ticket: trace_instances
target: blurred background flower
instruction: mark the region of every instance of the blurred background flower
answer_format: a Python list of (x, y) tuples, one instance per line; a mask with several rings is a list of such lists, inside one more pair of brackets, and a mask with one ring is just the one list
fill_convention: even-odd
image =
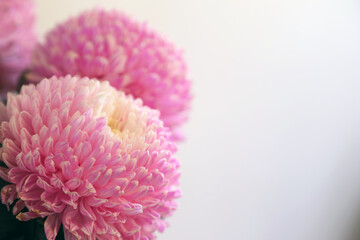
[(142, 99), (144, 104), (161, 112), (161, 118), (164, 122), (173, 132), (173, 139), (183, 139), (179, 128), (186, 120), (191, 98), (190, 89), (190, 83), (188, 79), (186, 66), (182, 54), (174, 45), (149, 28), (144, 23), (140, 23), (117, 11), (107, 11), (96, 9), (81, 14), (62, 23), (47, 34), (45, 42), (37, 47), (33, 55), (31, 66), (31, 72), (28, 76), (29, 81), (38, 82), (44, 77), (63, 76), (67, 74), (93, 77), (103, 80), (108, 80), (112, 86), (134, 96)]
[(4, 99), (7, 91), (15, 90), (17, 85), (17, 81), (21, 74), (28, 65), (30, 59), (30, 55), (36, 41), (34, 26), (34, 22), (35, 18), (34, 13), (34, 0), (1, 0), (0, 3), (0, 95), (2, 99)]

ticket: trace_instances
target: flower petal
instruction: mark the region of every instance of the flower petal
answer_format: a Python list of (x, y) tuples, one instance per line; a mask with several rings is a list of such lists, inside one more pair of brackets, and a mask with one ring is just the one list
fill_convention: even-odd
[(44, 227), (45, 233), (48, 240), (55, 240), (56, 237), (58, 233), (61, 223), (60, 218), (56, 215), (58, 214), (54, 214), (49, 216), (48, 216), (45, 222)]

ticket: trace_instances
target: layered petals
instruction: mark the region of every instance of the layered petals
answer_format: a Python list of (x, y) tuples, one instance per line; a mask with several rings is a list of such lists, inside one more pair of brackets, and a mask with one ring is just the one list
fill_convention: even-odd
[[(45, 219), (45, 232), (48, 239), (55, 239), (61, 224), (67, 239), (130, 239), (155, 239), (155, 232), (164, 230), (167, 224), (162, 220), (172, 214), (176, 207), (175, 199), (179, 197), (178, 181), (179, 175), (178, 169), (179, 165), (174, 155), (177, 146), (170, 140), (170, 133), (159, 118), (159, 112), (143, 106), (141, 101), (116, 90), (106, 82), (67, 76), (58, 78), (44, 79), (37, 85), (23, 86), (19, 95), (9, 95), (7, 106), (0, 107), (5, 111), (0, 114), (6, 115), (0, 127), (0, 133), (2, 145), (0, 159), (8, 167), (0, 169), (0, 177), (11, 183), (2, 189), (1, 199), (4, 204), (10, 205), (17, 201), (13, 209), (18, 219), (24, 221), (40, 217)], [(28, 211), (22, 210), (25, 206)]]
[(44, 77), (61, 76), (69, 74), (109, 81), (111, 85), (118, 89), (143, 100), (144, 104), (161, 112), (161, 118), (167, 127), (172, 130), (174, 139), (181, 139), (180, 127), (186, 120), (191, 99), (190, 88), (190, 82), (187, 76), (187, 71), (182, 52), (161, 36), (150, 29), (144, 23), (139, 23), (125, 15), (116, 11), (107, 11), (97, 9), (85, 12), (59, 25), (46, 36), (45, 43), (37, 46), (32, 59), (31, 66), (32, 71), (28, 76), (29, 81), (38, 82)]

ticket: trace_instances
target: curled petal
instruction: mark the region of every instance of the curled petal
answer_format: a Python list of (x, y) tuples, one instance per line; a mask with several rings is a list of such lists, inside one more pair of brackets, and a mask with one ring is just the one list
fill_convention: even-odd
[(26, 213), (21, 212), (15, 217), (19, 220), (22, 221), (26, 221), (36, 218), (40, 217), (40, 215), (34, 212), (24, 212)]
[(16, 188), (14, 184), (4, 186), (1, 190), (1, 199), (2, 203), (6, 205), (9, 211), (9, 207), (14, 201), (17, 197), (17, 195)]
[(13, 209), (13, 215), (17, 215), (21, 210), (25, 208), (25, 202), (21, 200), (18, 200), (14, 206)]
[(10, 178), (9, 180), (8, 175), (9, 170), (8, 168), (0, 167), (0, 178), (7, 182), (10, 182)]
[(60, 227), (61, 223), (61, 222), (57, 215), (56, 214), (48, 216), (45, 222), (44, 227), (45, 233), (48, 240), (54, 240), (56, 237)]

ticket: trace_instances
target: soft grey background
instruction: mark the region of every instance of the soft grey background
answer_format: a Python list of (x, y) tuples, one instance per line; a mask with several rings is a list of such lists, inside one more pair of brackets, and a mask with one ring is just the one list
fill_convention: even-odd
[(146, 21), (186, 51), (195, 96), (191, 118), (186, 127), (188, 140), (180, 146), (179, 156), (182, 162), (182, 184), (183, 194), (178, 211), (170, 220), (172, 226), (160, 236), (160, 240), (233, 240), (343, 240), (349, 238), (357, 224), (356, 219), (360, 217), (360, 46), (360, 2), (356, 0), (206, 0), (152, 0), (131, 1), (113, 0), (38, 0), (39, 32), (41, 36), (56, 23), (84, 9), (97, 5), (115, 7), (128, 13), (140, 20)]

